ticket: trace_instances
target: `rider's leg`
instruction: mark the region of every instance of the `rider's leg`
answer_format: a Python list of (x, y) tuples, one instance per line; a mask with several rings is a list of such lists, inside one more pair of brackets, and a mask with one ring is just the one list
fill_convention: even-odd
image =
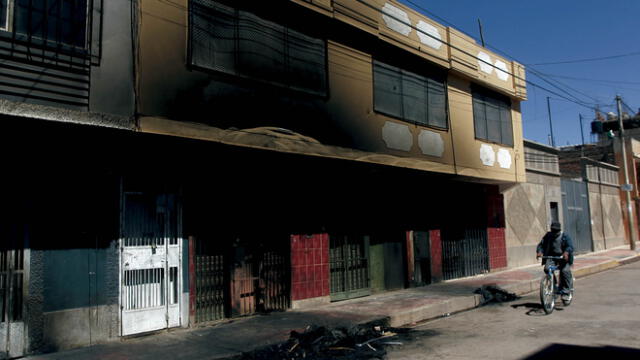
[(560, 289), (559, 289), (562, 294), (569, 294), (570, 290), (572, 287), (572, 277), (571, 266), (567, 262), (563, 262), (563, 264), (560, 264)]

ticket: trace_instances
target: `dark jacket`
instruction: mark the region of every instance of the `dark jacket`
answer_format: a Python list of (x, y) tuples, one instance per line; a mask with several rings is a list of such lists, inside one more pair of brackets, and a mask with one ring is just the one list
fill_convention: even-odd
[[(537, 252), (542, 254), (546, 256), (559, 256), (562, 254), (552, 254), (553, 242), (558, 235), (552, 232), (547, 232), (540, 242), (537, 247)], [(574, 260), (573, 251), (574, 251), (573, 246), (572, 239), (567, 234), (563, 232), (561, 236), (561, 246), (562, 252), (567, 252), (569, 255), (569, 259), (568, 261), (569, 265), (572, 265)], [(542, 263), (543, 264), (547, 263), (545, 258)]]

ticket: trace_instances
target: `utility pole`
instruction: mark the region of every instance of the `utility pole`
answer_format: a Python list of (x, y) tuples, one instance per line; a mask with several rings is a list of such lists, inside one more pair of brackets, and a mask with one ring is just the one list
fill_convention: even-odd
[(626, 200), (626, 207), (628, 224), (630, 231), (630, 250), (636, 250), (636, 233), (634, 223), (634, 219), (632, 215), (631, 192), (632, 189), (628, 189), (629, 181), (629, 173), (627, 164), (626, 147), (624, 137), (624, 130), (621, 107), (622, 98), (618, 95), (616, 99), (618, 115), (619, 130), (619, 134), (621, 149), (621, 159), (624, 175), (625, 183), (622, 190), (625, 192)]
[(579, 118), (581, 134), (582, 143), (581, 150), (581, 157), (584, 157), (584, 146), (585, 144), (583, 126), (583, 118), (582, 114), (579, 114)]
[(550, 128), (551, 147), (555, 147), (555, 141), (553, 131), (552, 119), (551, 115), (550, 98), (551, 97), (547, 97), (548, 113)]

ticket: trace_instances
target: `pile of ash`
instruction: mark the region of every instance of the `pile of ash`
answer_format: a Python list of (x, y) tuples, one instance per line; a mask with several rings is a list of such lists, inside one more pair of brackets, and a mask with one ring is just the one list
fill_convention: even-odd
[(300, 359), (311, 360), (350, 360), (385, 359), (387, 353), (386, 346), (403, 345), (396, 338), (398, 334), (406, 332), (406, 329), (398, 329), (373, 325), (363, 325), (349, 328), (342, 327), (331, 329), (319, 326), (308, 326), (303, 333), (292, 331), (289, 339), (285, 342), (243, 354), (241, 360), (265, 360), (269, 359), (288, 360)]
[(485, 305), (491, 303), (498, 303), (514, 301), (520, 299), (520, 297), (513, 293), (511, 293), (495, 285), (483, 285), (482, 287), (475, 290), (475, 294), (481, 294), (482, 296), (481, 305)]

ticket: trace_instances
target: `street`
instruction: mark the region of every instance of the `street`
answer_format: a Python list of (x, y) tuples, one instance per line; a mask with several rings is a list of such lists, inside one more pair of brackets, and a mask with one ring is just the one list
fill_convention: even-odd
[(609, 358), (626, 359), (640, 359), (640, 286), (636, 283), (640, 277), (640, 262), (624, 266), (577, 280), (575, 285), (576, 293), (573, 303), (567, 309), (560, 305), (550, 316), (545, 316), (541, 308), (538, 293), (531, 294), (513, 302), (488, 306), (415, 326), (411, 340), (403, 339), (403, 345), (388, 347), (389, 359), (520, 359), (555, 358), (580, 355), (591, 356), (605, 355)]

